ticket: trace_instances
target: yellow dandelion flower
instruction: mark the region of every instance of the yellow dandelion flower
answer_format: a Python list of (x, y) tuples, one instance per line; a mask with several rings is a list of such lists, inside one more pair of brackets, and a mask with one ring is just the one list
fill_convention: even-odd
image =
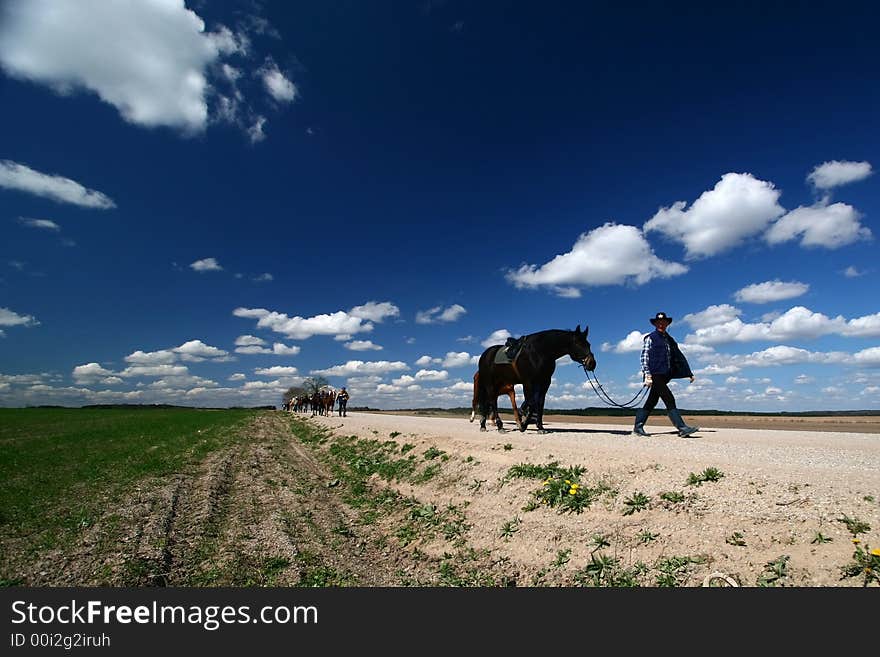
[(852, 543), (857, 544), (861, 543), (860, 539), (857, 538), (853, 538), (852, 541)]
[(872, 555), (880, 557), (880, 548), (876, 548), (871, 551), (871, 553)]
[(570, 495), (576, 495), (577, 491), (575, 489), (571, 489), (569, 492)]
[(565, 480), (565, 484), (571, 485), (571, 482), (569, 480)]

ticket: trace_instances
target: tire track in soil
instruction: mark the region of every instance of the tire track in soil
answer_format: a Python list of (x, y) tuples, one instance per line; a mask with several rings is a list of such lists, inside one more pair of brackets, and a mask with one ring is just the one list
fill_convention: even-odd
[(338, 493), (326, 484), (333, 478), (296, 438), (282, 418), (269, 413), (259, 415), (244, 429), (242, 442), (213, 454), (167, 481), (141, 481), (122, 502), (111, 508), (70, 547), (45, 553), (18, 573), (23, 584), (33, 586), (295, 586), (324, 585), (393, 586), (410, 583), (429, 584), (436, 579), (435, 570), (385, 538), (376, 526), (358, 524), (357, 514), (338, 499)]

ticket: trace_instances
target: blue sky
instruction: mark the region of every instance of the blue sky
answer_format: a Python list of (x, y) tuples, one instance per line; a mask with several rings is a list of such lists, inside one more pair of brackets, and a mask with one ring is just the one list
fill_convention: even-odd
[[(878, 46), (872, 29), (880, 15), (867, 4), (702, 6), (438, 2), (239, 2), (6, 0), (0, 11), (0, 405), (164, 402), (193, 405), (277, 404), (284, 389), (316, 374), (351, 390), (351, 405), (385, 408), (469, 406), (476, 359), (487, 345), (534, 331), (589, 325), (599, 378), (616, 399), (629, 399), (639, 387), (639, 349), (651, 315), (664, 310), (698, 378), (675, 386), (680, 407), (767, 411), (880, 408), (880, 303), (878, 295)], [(600, 406), (579, 368), (563, 359), (548, 395), (548, 408)]]

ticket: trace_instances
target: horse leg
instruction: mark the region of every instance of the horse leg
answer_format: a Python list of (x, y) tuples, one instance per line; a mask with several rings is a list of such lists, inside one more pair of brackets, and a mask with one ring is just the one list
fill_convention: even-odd
[(469, 421), (472, 423), (474, 421), (479, 401), (478, 389), (479, 383), (479, 371), (473, 376), (474, 390), (472, 404), (472, 410)]
[(501, 420), (500, 415), (497, 404), (497, 395), (495, 395), (493, 403), (493, 413), (496, 427), (499, 432), (505, 432), (503, 425), (503, 421)]
[(511, 402), (515, 421), (518, 429), (522, 430), (522, 421), (517, 407), (514, 387), (511, 385), (508, 392)]
[(543, 426), (543, 419), (544, 407), (546, 395), (549, 389), (549, 382), (540, 386), (536, 395), (537, 399), (536, 425), (539, 433), (547, 433)]
[(522, 409), (520, 431), (524, 432), (530, 422), (534, 420), (532, 413), (533, 406), (530, 403), (533, 393), (533, 389), (530, 383), (523, 382), (524, 400)]

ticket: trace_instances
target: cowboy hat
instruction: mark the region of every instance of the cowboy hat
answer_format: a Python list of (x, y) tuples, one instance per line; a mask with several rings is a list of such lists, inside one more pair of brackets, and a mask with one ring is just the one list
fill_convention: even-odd
[(654, 318), (649, 319), (650, 323), (656, 326), (657, 320), (665, 320), (670, 323), (674, 320), (664, 312), (658, 312)]

